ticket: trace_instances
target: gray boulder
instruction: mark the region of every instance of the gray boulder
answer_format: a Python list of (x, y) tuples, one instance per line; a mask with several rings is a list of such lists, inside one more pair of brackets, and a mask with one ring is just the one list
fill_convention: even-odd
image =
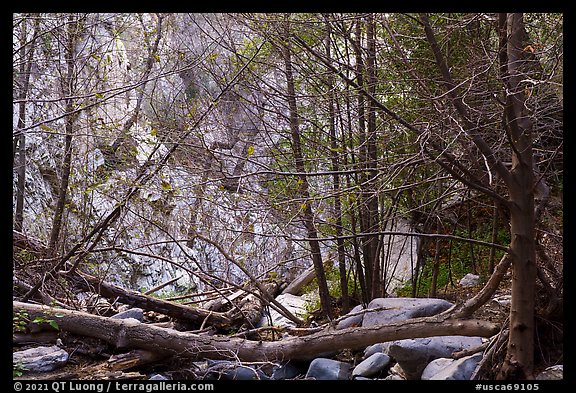
[(478, 285), (480, 281), (480, 279), (479, 275), (475, 275), (471, 273), (467, 273), (459, 282), (459, 284), (463, 287), (473, 287)]
[(366, 359), (374, 354), (379, 352), (383, 353), (387, 353), (388, 349), (389, 345), (390, 347), (391, 342), (386, 342), (382, 343), (378, 343), (367, 347), (364, 351), (363, 359)]
[(272, 380), (279, 380), (292, 379), (296, 377), (301, 374), (300, 369), (296, 367), (289, 363), (274, 367), (271, 377)]
[(111, 318), (118, 319), (125, 319), (132, 318), (137, 320), (141, 322), (143, 321), (144, 317), (143, 309), (139, 308), (132, 308), (118, 313), (112, 316)]
[(373, 309), (380, 309), (382, 310), (371, 312), (366, 312), (363, 319), (362, 327), (379, 326), (412, 318), (430, 316), (435, 315), (453, 306), (453, 304), (443, 299), (429, 298), (376, 298), (371, 301), (368, 306), (368, 310)]
[[(347, 317), (346, 316), (341, 320), (340, 320), (336, 326), (337, 330), (343, 329), (354, 326), (362, 326), (362, 323), (364, 315), (362, 312), (358, 315)], [(357, 313), (364, 309), (362, 305), (357, 305), (348, 313), (349, 315)]]
[(455, 360), (454, 359), (442, 358), (436, 359), (428, 364), (422, 373), (421, 380), (470, 380), (475, 369), (482, 358), (482, 353), (472, 355)]
[(306, 378), (311, 378), (318, 380), (347, 380), (351, 379), (352, 371), (352, 366), (347, 363), (325, 358), (316, 358), (311, 363), (306, 374)]
[(536, 376), (535, 380), (562, 380), (563, 378), (563, 365), (556, 365), (547, 368)]
[(407, 379), (416, 380), (420, 378), (424, 369), (432, 360), (440, 358), (447, 358), (451, 356), (453, 352), (459, 351), (476, 347), (482, 344), (482, 337), (454, 336), (440, 336), (438, 337), (423, 338), (399, 340), (395, 341), (389, 346), (387, 354), (395, 360), (402, 368)]
[(13, 353), (13, 363), (14, 367), (22, 368), (28, 372), (43, 372), (52, 371), (66, 364), (70, 355), (67, 352), (55, 345), (48, 347), (38, 347), (16, 352)]
[(361, 362), (353, 369), (352, 374), (353, 377), (359, 376), (366, 377), (370, 377), (375, 375), (381, 372), (384, 368), (388, 366), (390, 362), (390, 357), (382, 352), (377, 352)]
[(208, 370), (207, 375), (207, 379), (228, 380), (266, 380), (270, 379), (264, 372), (256, 368), (231, 361), (223, 360), (207, 360), (207, 366)]

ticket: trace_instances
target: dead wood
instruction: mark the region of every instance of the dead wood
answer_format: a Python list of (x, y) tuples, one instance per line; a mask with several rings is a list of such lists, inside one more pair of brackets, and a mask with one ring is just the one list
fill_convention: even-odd
[(133, 306), (167, 315), (180, 320), (187, 321), (199, 326), (205, 323), (218, 327), (229, 327), (233, 325), (233, 321), (228, 317), (222, 313), (214, 312), (198, 308), (194, 308), (156, 298), (134, 291), (122, 288), (106, 282), (85, 273), (77, 271), (78, 277), (76, 284), (85, 290), (97, 293), (98, 295), (112, 299), (117, 299), (121, 302)]
[(56, 321), (60, 329), (81, 335), (99, 338), (119, 348), (133, 349), (138, 348), (161, 354), (190, 358), (194, 360), (211, 359), (233, 359), (242, 361), (301, 360), (313, 359), (320, 353), (331, 353), (345, 349), (358, 350), (375, 343), (403, 339), (450, 335), (457, 335), (491, 337), (499, 331), (499, 327), (493, 323), (480, 320), (456, 320), (438, 316), (412, 319), (383, 326), (355, 327), (339, 330), (327, 329), (310, 335), (269, 342), (249, 340), (224, 336), (207, 336), (161, 328), (145, 324), (133, 319), (113, 319), (80, 312), (24, 303), (14, 301), (13, 306), (14, 312), (25, 311), (32, 316), (42, 316)]

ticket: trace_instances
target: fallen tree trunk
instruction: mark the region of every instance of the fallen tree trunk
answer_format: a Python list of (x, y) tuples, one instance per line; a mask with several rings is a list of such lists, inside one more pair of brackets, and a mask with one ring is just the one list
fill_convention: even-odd
[(229, 317), (221, 313), (186, 306), (156, 298), (131, 290), (121, 288), (112, 284), (104, 282), (97, 278), (82, 272), (77, 271), (78, 277), (76, 284), (85, 290), (97, 293), (98, 295), (112, 299), (117, 299), (121, 302), (127, 304), (147, 310), (155, 311), (172, 317), (178, 319), (191, 322), (200, 326), (206, 323), (216, 327), (231, 327), (234, 323)]
[(81, 335), (99, 338), (119, 348), (140, 348), (160, 354), (177, 355), (195, 360), (210, 359), (236, 359), (241, 361), (310, 360), (323, 353), (332, 353), (345, 349), (358, 350), (375, 343), (411, 338), (451, 335), (460, 335), (490, 337), (499, 332), (499, 327), (494, 323), (478, 320), (455, 320), (437, 316), (433, 317), (416, 318), (383, 326), (355, 327), (338, 330), (330, 329), (302, 337), (297, 337), (271, 342), (255, 341), (224, 336), (205, 336), (147, 325), (132, 319), (113, 319), (75, 311), (67, 310), (13, 301), (13, 312), (25, 311), (32, 317), (40, 316), (56, 321), (60, 329)]

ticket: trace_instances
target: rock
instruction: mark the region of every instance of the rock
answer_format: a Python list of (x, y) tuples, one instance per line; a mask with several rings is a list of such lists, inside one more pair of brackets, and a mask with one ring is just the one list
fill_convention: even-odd
[(268, 380), (269, 378), (265, 373), (258, 369), (231, 361), (221, 360), (207, 360), (207, 366), (209, 370), (207, 374), (208, 378), (206, 379), (231, 380)]
[(389, 345), (390, 347), (391, 342), (383, 342), (385, 343), (380, 343), (374, 344), (368, 347), (364, 350), (364, 354), (363, 359), (366, 359), (372, 355), (379, 352), (387, 353), (388, 349)]
[(144, 318), (144, 314), (143, 309), (139, 308), (132, 308), (125, 311), (120, 312), (112, 316), (111, 318), (118, 319), (122, 319), (133, 318), (141, 322), (142, 322)]
[[(286, 293), (278, 296), (275, 299), (297, 317), (302, 317), (307, 314), (306, 306), (309, 302), (302, 296), (297, 296)], [(275, 310), (270, 307), (270, 314), (263, 316), (257, 325), (258, 327), (267, 326), (292, 327), (296, 327), (296, 324), (292, 321), (283, 316)], [(270, 324), (270, 318), (272, 322)]]
[[(345, 316), (336, 326), (337, 330), (343, 329), (354, 326), (362, 326), (362, 323), (364, 315), (362, 312), (361, 314), (353, 316), (347, 317)], [(357, 305), (347, 314), (354, 314), (359, 312), (364, 309), (362, 305)]]
[(496, 297), (491, 301), (497, 303), (498, 305), (506, 307), (510, 306), (511, 302), (511, 295), (501, 295)]
[(467, 273), (459, 282), (459, 284), (463, 287), (473, 287), (478, 285), (480, 279), (479, 275), (475, 275), (471, 273)]
[(536, 376), (535, 380), (562, 380), (563, 378), (563, 365), (556, 365), (547, 368)]
[(429, 298), (376, 298), (371, 301), (367, 308), (370, 309), (383, 308), (382, 310), (373, 312), (366, 312), (363, 319), (362, 326), (365, 327), (386, 325), (387, 324), (412, 318), (430, 316), (435, 315), (453, 306), (453, 304), (443, 299)]
[(436, 374), (450, 365), (454, 362), (454, 359), (448, 358), (437, 358), (439, 359), (432, 360), (424, 369), (421, 376), (421, 380), (428, 380), (432, 378)]
[(52, 371), (66, 364), (70, 355), (67, 352), (55, 345), (48, 347), (37, 347), (13, 353), (13, 363), (14, 367), (21, 368), (28, 372), (43, 372)]
[(350, 364), (330, 359), (322, 358), (316, 358), (311, 362), (306, 374), (306, 378), (313, 378), (317, 380), (347, 380), (351, 379), (352, 367)]
[(353, 369), (352, 374), (353, 377), (358, 376), (366, 377), (370, 377), (375, 375), (381, 372), (390, 362), (390, 357), (382, 352), (377, 352), (361, 362)]
[(163, 375), (159, 374), (154, 374), (150, 376), (148, 380), (170, 380), (170, 379)]
[(271, 378), (269, 379), (275, 380), (279, 380), (292, 379), (296, 377), (302, 373), (300, 369), (296, 367), (289, 363), (287, 363), (278, 367), (274, 367)]
[(444, 358), (436, 359), (428, 364), (422, 373), (421, 380), (470, 380), (478, 364), (482, 358), (482, 353), (472, 355), (455, 360)]
[(428, 364), (433, 360), (439, 358), (447, 358), (451, 356), (453, 352), (459, 351), (476, 347), (482, 344), (482, 337), (454, 336), (439, 336), (437, 337), (423, 338), (399, 340), (395, 341), (389, 346), (388, 355), (398, 362), (402, 368), (407, 379), (420, 379), (423, 371)]

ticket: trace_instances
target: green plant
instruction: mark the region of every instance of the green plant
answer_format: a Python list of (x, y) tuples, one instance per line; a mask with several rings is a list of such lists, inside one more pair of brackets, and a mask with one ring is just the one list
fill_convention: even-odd
[(13, 378), (16, 378), (22, 376), (27, 369), (25, 366), (24, 367), (21, 361), (13, 365)]
[(44, 316), (38, 316), (31, 320), (28, 313), (24, 311), (20, 311), (13, 316), (13, 332), (26, 332), (28, 324), (32, 323), (38, 325), (47, 324), (56, 330), (59, 330), (59, 327), (56, 321), (48, 318)]

